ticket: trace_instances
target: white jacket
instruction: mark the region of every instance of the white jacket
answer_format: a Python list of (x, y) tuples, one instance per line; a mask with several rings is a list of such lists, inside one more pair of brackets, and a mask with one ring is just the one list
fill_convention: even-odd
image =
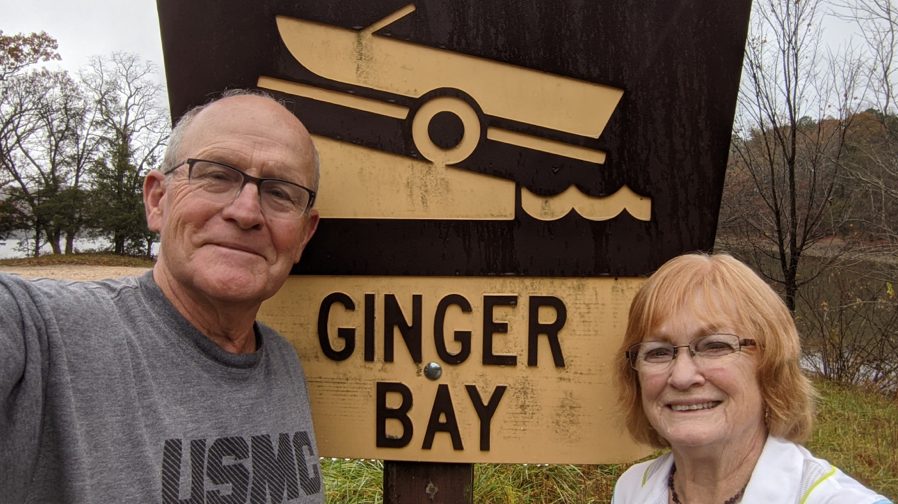
[[(766, 504), (786, 503), (793, 504), (892, 504), (890, 500), (868, 489), (826, 461), (815, 457), (803, 446), (778, 438), (768, 437), (741, 501), (747, 504), (761, 503)], [(673, 463), (672, 453), (667, 453), (661, 457), (632, 466), (617, 480), (612, 501), (613, 504), (666, 504), (668, 500), (668, 476)]]

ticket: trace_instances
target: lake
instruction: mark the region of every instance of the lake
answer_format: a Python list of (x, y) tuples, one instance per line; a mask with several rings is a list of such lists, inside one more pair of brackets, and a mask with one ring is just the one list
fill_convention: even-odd
[[(23, 237), (20, 235), (3, 240), (0, 240), (0, 259), (20, 258), (30, 256), (30, 240), (26, 245), (29, 249), (23, 250), (20, 244)], [(74, 248), (78, 251), (88, 251), (101, 250), (109, 247), (109, 241), (104, 238), (89, 238), (85, 239), (76, 239)], [(50, 254), (52, 250), (48, 245), (44, 245), (41, 249), (41, 255)]]

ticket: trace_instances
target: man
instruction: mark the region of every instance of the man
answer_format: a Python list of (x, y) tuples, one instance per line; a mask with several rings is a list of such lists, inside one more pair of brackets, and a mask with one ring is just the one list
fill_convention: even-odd
[(308, 132), (291, 113), (271, 98), (241, 91), (187, 113), (173, 130), (161, 171), (149, 172), (143, 188), (148, 228), (160, 233), (160, 249), (155, 267), (143, 277), (99, 282), (28, 281), (0, 274), (0, 502), (192, 502), (323, 502), (323, 489), (304, 378), (295, 352), (283, 338), (254, 319), (261, 304), (282, 286), (316, 228), (319, 216), (313, 206), (318, 179), (317, 155)]

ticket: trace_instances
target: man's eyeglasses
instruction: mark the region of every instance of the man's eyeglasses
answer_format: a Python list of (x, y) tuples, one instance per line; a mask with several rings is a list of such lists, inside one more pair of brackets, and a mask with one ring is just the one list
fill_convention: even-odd
[(192, 158), (188, 158), (165, 171), (166, 176), (185, 164), (188, 168), (188, 180), (190, 185), (198, 190), (198, 194), (210, 201), (225, 205), (232, 203), (238, 196), (247, 183), (255, 183), (258, 188), (260, 205), (265, 215), (276, 217), (298, 217), (312, 207), (317, 192), (301, 185), (280, 179), (254, 177), (237, 168), (219, 162)]
[(695, 361), (697, 366), (701, 366), (706, 361), (717, 359), (739, 352), (744, 347), (756, 346), (755, 340), (749, 339), (742, 339), (738, 336), (730, 334), (712, 334), (692, 340), (688, 345), (677, 346), (666, 342), (656, 341), (650, 341), (638, 343), (629, 347), (626, 353), (630, 366), (637, 371), (645, 373), (665, 372), (676, 358), (680, 348), (688, 348), (690, 355)]

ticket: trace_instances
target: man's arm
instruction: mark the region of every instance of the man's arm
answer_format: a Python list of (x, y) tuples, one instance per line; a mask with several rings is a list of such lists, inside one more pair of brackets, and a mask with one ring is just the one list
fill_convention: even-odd
[(27, 486), (36, 465), (37, 447), (40, 431), (46, 366), (43, 356), (46, 352), (46, 341), (41, 338), (38, 328), (43, 326), (41, 317), (37, 316), (38, 310), (26, 281), (0, 273), (0, 497), (0, 501), (19, 502), (26, 500)]
[[(4, 406), (4, 414), (0, 418), (0, 422), (5, 421), (4, 417), (9, 413), (6, 409), (11, 394), (21, 380), (24, 372), (25, 354), (25, 345), (23, 331), (23, 319), (18, 299), (26, 295), (18, 284), (17, 280), (5, 274), (0, 274), (0, 400)], [(0, 423), (0, 428), (4, 424)]]

